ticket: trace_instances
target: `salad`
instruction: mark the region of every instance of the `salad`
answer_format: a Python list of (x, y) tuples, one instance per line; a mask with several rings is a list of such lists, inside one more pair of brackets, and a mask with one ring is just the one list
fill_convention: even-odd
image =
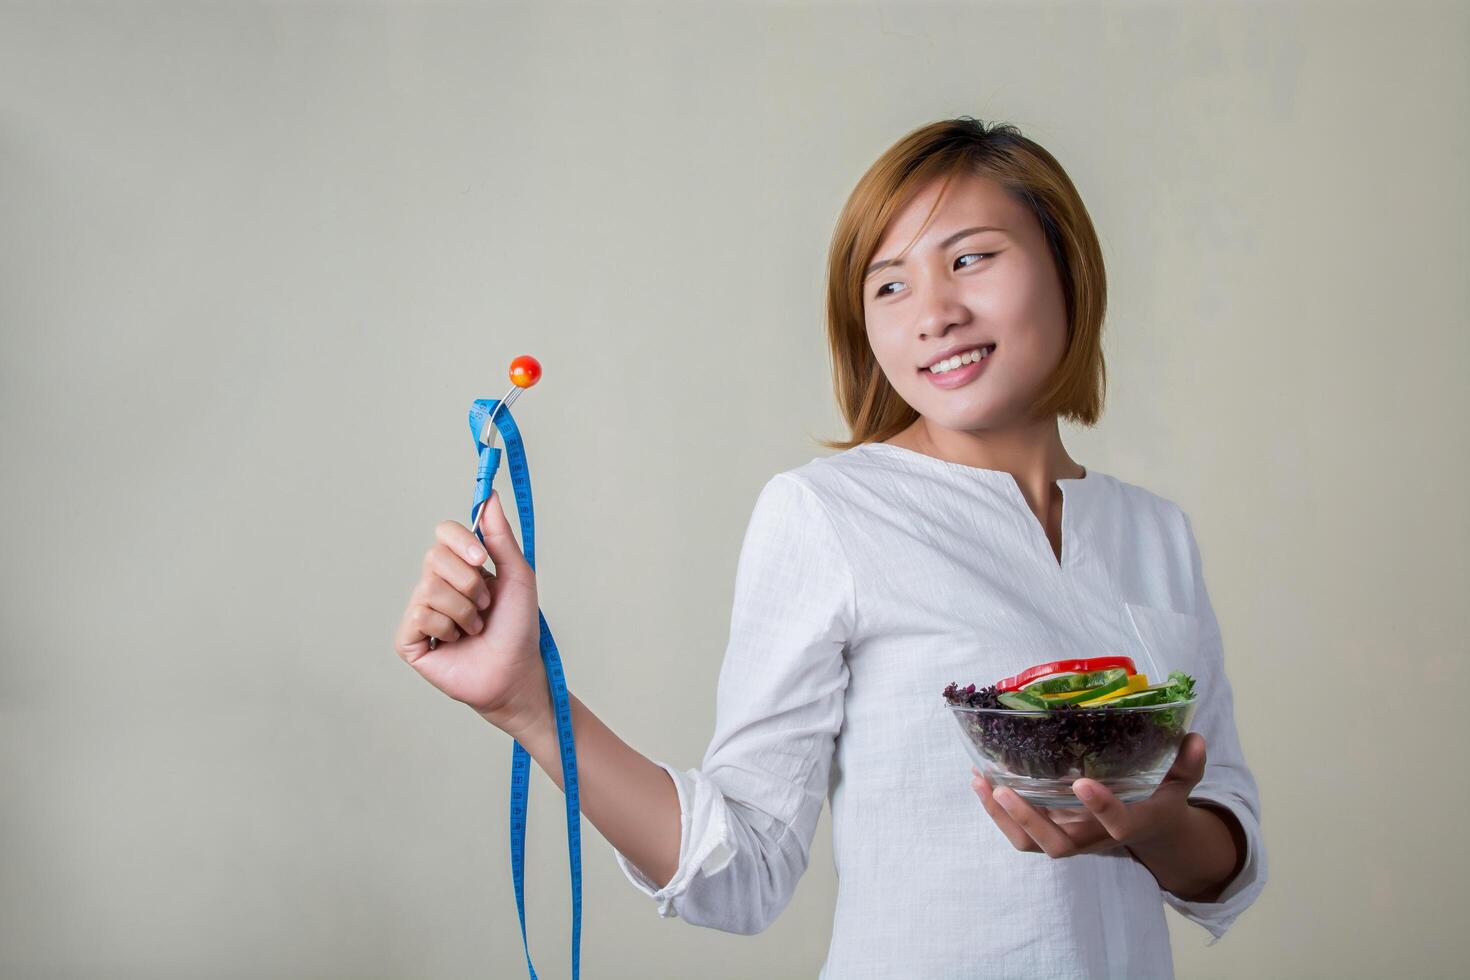
[[(942, 692), (973, 746), (992, 763), (1013, 775), (1042, 779), (1074, 779), (1081, 776), (1103, 780), (1133, 776), (1158, 764), (1180, 745), (1194, 705), (1194, 678), (1180, 670), (1171, 671), (1164, 682), (1152, 684), (1125, 655), (1042, 663), (981, 689), (952, 682)], [(1150, 710), (1111, 710), (1146, 707)]]

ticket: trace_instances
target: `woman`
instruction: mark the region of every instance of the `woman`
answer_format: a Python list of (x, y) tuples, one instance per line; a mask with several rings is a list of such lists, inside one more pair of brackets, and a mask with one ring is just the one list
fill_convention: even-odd
[[(1266, 877), (1258, 791), (1240, 750), (1219, 636), (1189, 520), (1175, 503), (1073, 461), (1060, 440), (1058, 417), (1095, 425), (1106, 385), (1100, 338), (1106, 295), (1101, 252), (1085, 208), (1058, 161), (1015, 129), (963, 118), (927, 124), (902, 138), (863, 175), (839, 218), (829, 261), (828, 324), (839, 401), (853, 436), (827, 445), (841, 451), (771, 477), (757, 499), (739, 558), (730, 636), (719, 680), (715, 732), (700, 768), (681, 771), (636, 753), (572, 697), (582, 811), (616, 849), (618, 864), (664, 915), (740, 934), (762, 931), (786, 906), (805, 867), (822, 803), (830, 794), (839, 892), (824, 977), (1173, 976), (1164, 903), (1220, 936), (1261, 891)], [(1126, 806), (1092, 779), (1074, 783), (1085, 809), (1035, 808), (972, 771), (939, 693), (949, 681), (987, 683), (1035, 663), (1117, 650), (1155, 655), (1196, 678), (1201, 698), (1191, 732), (1166, 780), (1148, 800)], [(517, 739), (560, 786), (555, 718), (538, 649), (536, 582), (512, 535), (497, 495), (480, 520), (495, 575), (469, 528), (443, 521), (396, 636), (396, 650), (429, 681)]]

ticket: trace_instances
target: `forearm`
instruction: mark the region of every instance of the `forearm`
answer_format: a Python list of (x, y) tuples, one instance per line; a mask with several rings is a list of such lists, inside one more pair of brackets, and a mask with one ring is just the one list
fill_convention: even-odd
[(1185, 816), (1172, 834), (1144, 844), (1129, 845), (1130, 853), (1149, 869), (1161, 887), (1187, 901), (1214, 902), (1241, 869), (1247, 856), (1244, 832), (1234, 814), (1215, 804), (1187, 805)]
[[(574, 695), (569, 695), (577, 764), (579, 809), (611, 845), (660, 887), (670, 882), (678, 867), (681, 839), (681, 813), (676, 787), (665, 769), (628, 746)], [(512, 734), (563, 792), (564, 786), (558, 737), (554, 717), (549, 716), (539, 723)]]

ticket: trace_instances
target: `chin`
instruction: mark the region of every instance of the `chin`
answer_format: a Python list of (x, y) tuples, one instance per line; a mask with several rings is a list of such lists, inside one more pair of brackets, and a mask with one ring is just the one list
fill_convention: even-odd
[(932, 424), (943, 428), (957, 430), (970, 430), (985, 427), (999, 416), (994, 407), (987, 404), (949, 405), (934, 405), (931, 398), (927, 407), (922, 401), (914, 405), (915, 409)]
[(954, 411), (932, 414), (923, 413), (932, 425), (952, 430), (973, 432), (1006, 429), (1017, 423), (1021, 411), (1007, 406), (986, 405), (967, 411)]

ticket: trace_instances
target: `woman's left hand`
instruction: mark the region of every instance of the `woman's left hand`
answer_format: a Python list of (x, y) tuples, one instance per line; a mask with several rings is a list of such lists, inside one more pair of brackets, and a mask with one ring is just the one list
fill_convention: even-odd
[(1203, 778), (1206, 757), (1204, 736), (1192, 731), (1184, 739), (1173, 765), (1150, 798), (1126, 805), (1098, 781), (1084, 778), (1073, 782), (1073, 791), (1084, 802), (1086, 809), (1035, 807), (1007, 787), (993, 791), (987, 780), (972, 766), (972, 785), (990, 817), (1019, 851), (1042, 851), (1054, 859), (1085, 853), (1101, 853), (1123, 846), (1145, 844), (1166, 837), (1183, 824), (1190, 792)]

